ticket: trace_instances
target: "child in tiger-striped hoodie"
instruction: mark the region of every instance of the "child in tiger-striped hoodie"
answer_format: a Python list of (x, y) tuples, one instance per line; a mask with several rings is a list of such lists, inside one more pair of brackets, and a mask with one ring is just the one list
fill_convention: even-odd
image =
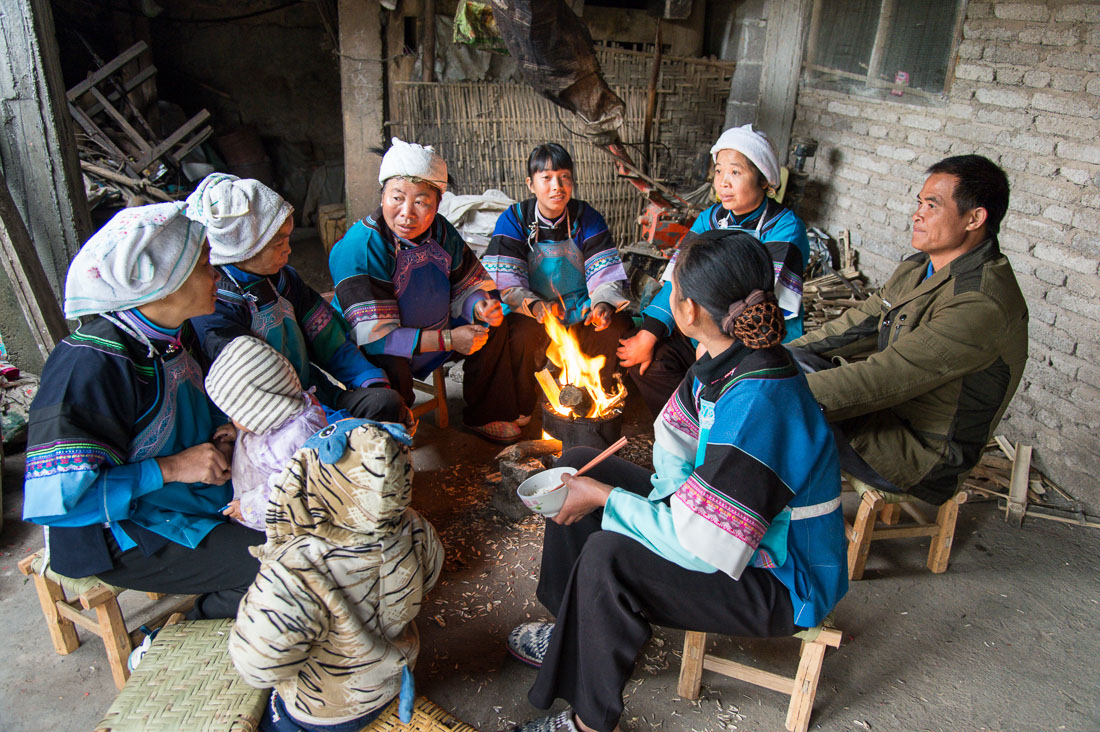
[(261, 562), (260, 571), (241, 603), (228, 647), (235, 666), (251, 686), (274, 689), (261, 730), (357, 731), (385, 711), (398, 696), (402, 721), (408, 721), (414, 695), (412, 672), (420, 645), (414, 621), (426, 594), (439, 578), (443, 557), (442, 545), (432, 525), (410, 508), (412, 468), (409, 458), (409, 438), (402, 425), (347, 419), (333, 423), (308, 440), (275, 483), (267, 516), (267, 543), (252, 550)]

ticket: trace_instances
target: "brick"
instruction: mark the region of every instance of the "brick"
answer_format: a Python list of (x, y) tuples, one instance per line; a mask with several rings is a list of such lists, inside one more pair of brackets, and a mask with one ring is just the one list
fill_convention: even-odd
[(1074, 233), (1071, 242), (1073, 250), (1083, 255), (1090, 256), (1100, 260), (1100, 234), (1094, 229), (1083, 229)]
[(1086, 210), (1082, 210), (1075, 213), (1073, 217), (1072, 223), (1074, 227), (1092, 232), (1096, 232), (1100, 231), (1100, 212)]
[(870, 176), (865, 172), (852, 169), (846, 166), (841, 166), (836, 172), (837, 176), (865, 185), (869, 184), (870, 180)]
[(1070, 167), (1063, 167), (1058, 170), (1060, 175), (1070, 181), (1079, 185), (1088, 185), (1091, 179), (1091, 171)]
[(1031, 99), (1031, 106), (1036, 109), (1081, 117), (1094, 118), (1097, 111), (1097, 103), (1088, 99), (1072, 96), (1062, 96), (1041, 92), (1036, 92)]
[(868, 126), (868, 135), (873, 137), (880, 138), (886, 137), (888, 133), (888, 129), (886, 126), (879, 124), (874, 124)]
[(905, 141), (910, 145), (926, 150), (934, 150), (942, 156), (949, 150), (951, 142), (941, 134), (929, 135), (922, 132), (911, 132), (907, 136)]
[(917, 157), (917, 153), (909, 148), (898, 147), (887, 145), (881, 145), (876, 148), (876, 153), (881, 156), (900, 161), (907, 162), (911, 161)]
[(1095, 320), (1100, 320), (1100, 303), (1069, 293), (1062, 289), (1055, 289), (1047, 293), (1047, 300), (1053, 304), (1071, 312)]
[(1057, 155), (1063, 158), (1071, 160), (1093, 164), (1100, 165), (1100, 145), (1090, 145), (1082, 144), (1066, 141), (1060, 141), (1057, 147)]
[(1046, 207), (1042, 214), (1048, 219), (1060, 224), (1071, 224), (1073, 217), (1073, 211), (1065, 207), (1056, 205)]
[(857, 106), (834, 101), (829, 103), (827, 107), (828, 111), (837, 114), (853, 117), (858, 116), (860, 112), (859, 108)]
[[(1048, 65), (1055, 67), (1074, 70), (1095, 71), (1100, 70), (1100, 58), (1095, 54), (1078, 53), (1053, 53), (1048, 56), (1046, 60)], [(1098, 45), (1094, 43), (1091, 45)]]
[(992, 82), (994, 78), (994, 71), (993, 67), (983, 65), (971, 64), (963, 64), (961, 63), (956, 66), (955, 71), (956, 78), (964, 79), (982, 82)]
[(969, 59), (976, 59), (981, 58), (983, 54), (984, 44), (974, 40), (963, 40), (959, 45), (957, 51), (958, 58)]
[(974, 106), (970, 104), (965, 104), (957, 102), (951, 102), (947, 107), (942, 110), (945, 116), (960, 119), (973, 119), (975, 112)]
[[(1031, 340), (1037, 342), (1048, 349), (1062, 353), (1067, 355), (1073, 352), (1076, 343), (1063, 331), (1055, 327), (1049, 327), (1029, 329), (1029, 335)], [(1035, 377), (1038, 379), (1043, 379), (1044, 375), (1041, 373)]]
[(1054, 325), (1059, 311), (1058, 310), (1043, 303), (1028, 304), (1029, 315), (1032, 320), (1048, 325)]
[(848, 163), (863, 169), (880, 174), (889, 174), (889, 163), (870, 157), (862, 155), (852, 155), (848, 161)]
[(899, 122), (904, 126), (918, 129), (926, 131), (940, 131), (943, 127), (943, 120), (930, 114), (907, 114), (901, 116)]
[(1030, 87), (1039, 88), (1047, 86), (1050, 82), (1051, 76), (1048, 72), (1035, 70), (1029, 70), (1024, 73), (1022, 77), (1023, 84)]
[(1004, 89), (998, 88), (979, 88), (975, 94), (976, 99), (983, 104), (991, 104), (1004, 107), (1015, 108), (1019, 108), (1027, 106), (1028, 102), (1028, 98), (1025, 94)]
[(1100, 96), (1100, 77), (1096, 77), (1089, 80), (1086, 84), (1086, 91), (1090, 94), (1097, 96)]
[(1017, 85), (1021, 83), (1025, 70), (1018, 67), (1005, 66), (997, 68), (996, 73), (996, 80), (998, 84), (1005, 85)]
[(1002, 64), (1006, 64), (1024, 67), (1035, 64), (1038, 56), (1042, 55), (1040, 50), (1021, 43), (1014, 43), (1010, 44), (991, 44), (984, 49), (982, 59), (988, 62)]
[(1056, 10), (1054, 18), (1056, 21), (1063, 22), (1085, 21), (1090, 22), (1100, 22), (1100, 6), (1093, 3), (1085, 3), (1065, 6)]
[(1025, 112), (1007, 111), (1001, 108), (979, 108), (976, 113), (975, 119), (980, 122), (990, 124), (1009, 129), (1025, 129), (1031, 127), (1033, 122), (1033, 114)]
[(1057, 353), (1050, 353), (1050, 360), (1051, 366), (1056, 370), (1064, 374), (1069, 378), (1075, 380), (1080, 366), (1082, 362), (1070, 355), (1065, 355)]
[(993, 12), (993, 3), (989, 2), (968, 2), (966, 9), (966, 14), (967, 20), (986, 18), (991, 17)]
[[(1085, 343), (1100, 344), (1100, 339), (1097, 339), (1097, 326), (1096, 322), (1058, 307), (1057, 320), (1058, 326), (1079, 344), (1076, 352), (1079, 357), (1088, 359), (1088, 355), (1082, 355), (1081, 345)], [(1100, 364), (1100, 358), (1093, 361)]]
[(1054, 149), (1054, 142), (1048, 138), (1032, 135), (1024, 134), (1020, 134), (1011, 138), (1008, 144), (1015, 148), (1031, 153), (1043, 155), (1048, 155), (1052, 153)]
[(1070, 270), (1084, 274), (1095, 274), (1097, 270), (1097, 258), (1082, 256), (1059, 246), (1045, 242), (1038, 242), (1032, 252), (1033, 256)]
[(1046, 6), (1027, 3), (996, 3), (994, 7), (994, 16), (1006, 20), (1039, 21), (1046, 21), (1050, 15)]
[(1043, 46), (1072, 46), (1077, 44), (1080, 40), (1078, 31), (1074, 28), (1052, 28), (1048, 27), (1042, 31), (1040, 41)]
[(1100, 277), (1093, 275), (1073, 274), (1068, 275), (1065, 287), (1071, 293), (1089, 300), (1100, 300)]
[(998, 21), (980, 22), (968, 22), (964, 24), (963, 33), (964, 38), (988, 41), (1015, 42), (1019, 36), (1018, 31)]
[(1035, 117), (1035, 127), (1037, 131), (1047, 135), (1051, 134), (1086, 139), (1095, 139), (1099, 130), (1097, 125), (1090, 121), (1079, 118), (1048, 114), (1040, 114)]
[(1055, 175), (1058, 171), (1058, 166), (1054, 163), (1036, 158), (1032, 158), (1028, 164), (1028, 172), (1044, 178)]
[(996, 139), (999, 129), (990, 125), (978, 124), (949, 124), (945, 128), (945, 133), (954, 137), (975, 142), (986, 143), (993, 143)]
[(1085, 87), (1085, 78), (1079, 75), (1066, 72), (1053, 74), (1051, 83), (1051, 87), (1057, 90), (1071, 92), (1081, 92)]
[[(1028, 155), (1004, 151), (999, 157), (998, 161), (1001, 167), (1009, 172), (1022, 172), (1026, 169), (1029, 159)], [(1038, 208), (1036, 207), (1032, 210), (1026, 211), (1026, 213), (1033, 214), (1038, 214)]]

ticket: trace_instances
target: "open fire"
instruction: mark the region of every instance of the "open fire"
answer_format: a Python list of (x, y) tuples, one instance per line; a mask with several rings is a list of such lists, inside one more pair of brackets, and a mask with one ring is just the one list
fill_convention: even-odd
[(549, 314), (543, 323), (551, 340), (547, 350), (548, 359), (561, 370), (556, 378), (547, 367), (535, 375), (547, 399), (549, 408), (558, 415), (569, 418), (607, 419), (620, 412), (627, 390), (618, 378), (611, 391), (607, 391), (602, 383), (600, 372), (605, 364), (605, 356), (589, 357), (583, 353), (577, 340), (557, 318)]

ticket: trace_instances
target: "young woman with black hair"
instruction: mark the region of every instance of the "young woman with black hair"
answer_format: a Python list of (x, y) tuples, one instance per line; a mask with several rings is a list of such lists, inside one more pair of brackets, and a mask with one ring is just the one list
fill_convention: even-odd
[(499, 216), (483, 264), (500, 289), (507, 316), (512, 362), (517, 371), (517, 401), (520, 412), (529, 417), (537, 402), (538, 388), (533, 374), (544, 365), (549, 338), (542, 324), (548, 314), (556, 317), (575, 335), (585, 355), (606, 357), (601, 377), (606, 389), (618, 367), (615, 354), (619, 341), (633, 325), (630, 316), (622, 311), (628, 304), (626, 273), (603, 216), (588, 204), (573, 197), (575, 185), (574, 162), (566, 149), (554, 142), (537, 146), (528, 158), (526, 184), (534, 196), (509, 208)]
[[(509, 634), (508, 648), (518, 659), (541, 669), (528, 697), (539, 708), (549, 708), (558, 697), (567, 700), (573, 709), (522, 726), (523, 732), (582, 729), (609, 732), (617, 729), (623, 709), (622, 693), (638, 653), (651, 634), (650, 624), (748, 637), (784, 636), (819, 623), (847, 591), (846, 550), (839, 496), (840, 481), (834, 440), (802, 373), (781, 345), (784, 316), (773, 295), (773, 266), (767, 250), (750, 234), (717, 230), (694, 237), (681, 249), (672, 278), (671, 308), (678, 328), (705, 348), (655, 422), (654, 474), (621, 458), (610, 457), (582, 477), (567, 478), (569, 493), (560, 512), (547, 521), (537, 596), (557, 621), (522, 624)], [(588, 461), (595, 451), (579, 447), (564, 454), (557, 465), (576, 467)]]

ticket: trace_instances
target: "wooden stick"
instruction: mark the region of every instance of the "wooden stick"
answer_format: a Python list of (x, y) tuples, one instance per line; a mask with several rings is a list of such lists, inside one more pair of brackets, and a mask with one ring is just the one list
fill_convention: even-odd
[[(575, 477), (580, 476), (606, 459), (626, 445), (629, 440), (624, 436), (619, 439), (583, 466), (575, 473), (568, 477)], [(555, 489), (562, 487), (564, 484), (564, 479)]]

